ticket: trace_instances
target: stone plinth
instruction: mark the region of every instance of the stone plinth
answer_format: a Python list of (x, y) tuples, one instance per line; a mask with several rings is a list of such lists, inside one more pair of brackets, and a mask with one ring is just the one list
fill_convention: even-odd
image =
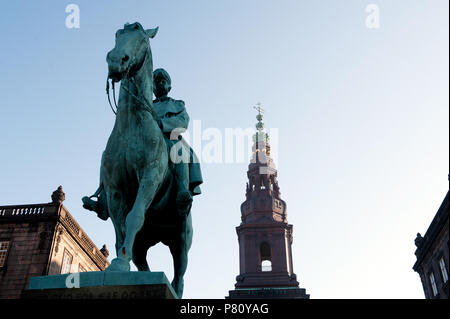
[(33, 277), (30, 280), (29, 288), (23, 292), (22, 298), (27, 299), (176, 299), (178, 298), (167, 278), (163, 272), (141, 272), (135, 271), (129, 272), (99, 271), (97, 272), (83, 272), (79, 273), (47, 276)]

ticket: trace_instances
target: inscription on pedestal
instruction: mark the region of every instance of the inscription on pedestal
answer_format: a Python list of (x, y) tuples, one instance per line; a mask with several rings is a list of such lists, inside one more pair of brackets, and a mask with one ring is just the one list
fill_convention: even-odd
[(94, 287), (74, 288), (54, 289), (32, 290), (28, 290), (23, 293), (22, 298), (27, 299), (173, 299), (177, 298), (174, 296), (166, 285), (160, 284), (162, 285), (144, 285), (140, 286), (136, 285), (132, 286), (112, 286)]

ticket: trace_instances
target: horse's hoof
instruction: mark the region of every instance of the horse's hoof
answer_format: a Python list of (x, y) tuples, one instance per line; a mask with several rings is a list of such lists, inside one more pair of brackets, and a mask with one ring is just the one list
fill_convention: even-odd
[(120, 258), (116, 258), (112, 260), (110, 265), (104, 270), (106, 271), (130, 271), (130, 263), (126, 259)]
[(184, 287), (184, 280), (178, 280), (178, 281), (174, 279), (171, 283), (171, 285), (180, 300), (182, 298)]

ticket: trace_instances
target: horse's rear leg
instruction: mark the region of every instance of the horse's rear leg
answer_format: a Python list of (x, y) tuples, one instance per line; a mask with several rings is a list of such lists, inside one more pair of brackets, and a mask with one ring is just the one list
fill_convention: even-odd
[(136, 242), (134, 245), (133, 250), (132, 259), (138, 270), (139, 271), (150, 271), (146, 258), (147, 252), (149, 247), (142, 242)]
[(170, 250), (173, 257), (174, 271), (174, 276), (173, 280), (171, 284), (177, 294), (178, 298), (182, 298), (184, 287), (184, 276), (187, 268), (188, 260), (188, 252), (191, 246), (192, 242), (192, 225), (191, 216), (189, 215), (182, 223), (182, 228), (181, 232), (176, 240), (171, 241), (169, 245)]

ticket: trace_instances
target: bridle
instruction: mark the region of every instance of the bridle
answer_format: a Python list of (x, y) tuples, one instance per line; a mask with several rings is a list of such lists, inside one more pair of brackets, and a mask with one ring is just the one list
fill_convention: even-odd
[[(138, 66), (134, 67), (132, 66), (128, 68), (126, 74), (121, 79), (127, 78), (135, 87), (139, 96), (139, 88), (134, 81), (133, 75), (141, 69), (145, 62), (147, 58), (149, 50), (147, 48), (143, 57), (142, 62), (140, 62)], [(111, 82), (114, 104), (116, 109), (115, 111), (112, 105), (110, 95), (110, 91), (109, 76), (107, 76), (106, 87), (106, 91), (108, 99), (109, 104), (114, 114), (117, 115), (118, 106), (116, 101), (115, 92), (115, 82), (111, 78)], [(127, 86), (123, 86), (123, 89), (135, 99), (148, 109), (147, 110), (156, 118), (156, 115), (151, 105), (147, 100), (143, 94), (144, 101), (134, 94), (128, 90)], [(136, 44), (136, 46), (144, 40), (147, 40), (147, 37), (144, 31), (144, 37), (141, 41)], [(133, 68), (133, 72), (130, 77), (130, 72)], [(131, 62), (130, 65), (134, 65)]]

